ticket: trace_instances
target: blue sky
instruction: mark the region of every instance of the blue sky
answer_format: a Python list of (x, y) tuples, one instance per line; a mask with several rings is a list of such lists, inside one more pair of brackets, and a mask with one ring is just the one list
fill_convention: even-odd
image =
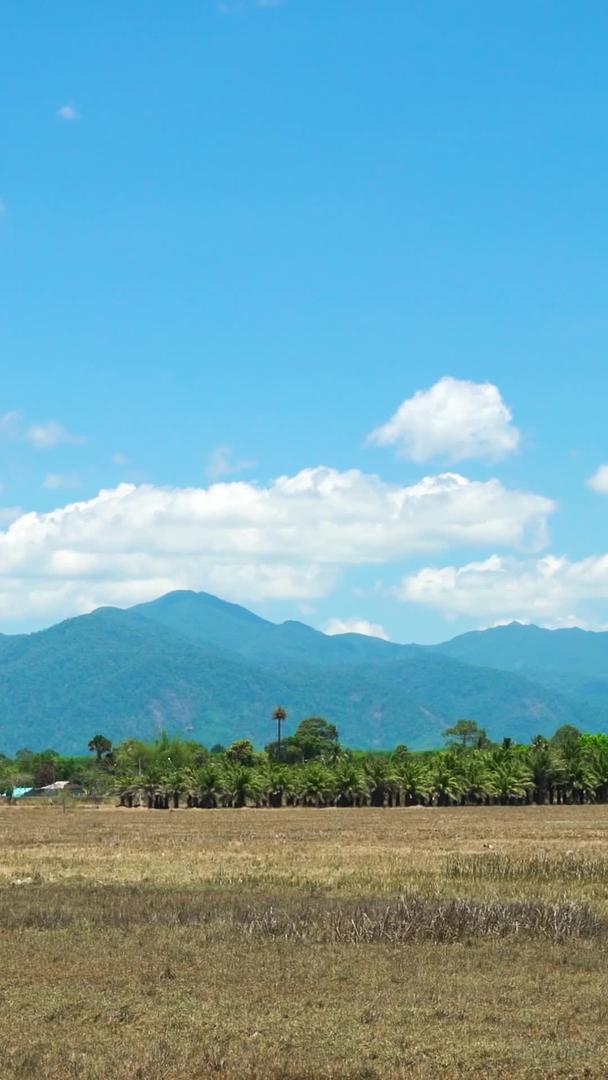
[[(513, 618), (599, 628), (608, 623), (608, 473), (588, 482), (608, 459), (606, 434), (608, 78), (605, 61), (608, 20), (606, 5), (531, 2), (504, 4), (337, 0), (113, 3), (42, 5), (25, 0), (2, 14), (0, 81), (0, 351), (3, 375), (0, 408), (0, 630), (32, 629), (104, 603), (128, 604), (174, 587), (202, 588), (239, 601), (274, 619), (301, 618), (323, 629), (375, 624), (396, 640), (437, 641), (465, 629)], [(369, 439), (404, 403), (447, 377), (453, 380), (417, 399), (389, 440)], [(448, 472), (469, 482), (436, 480)]]

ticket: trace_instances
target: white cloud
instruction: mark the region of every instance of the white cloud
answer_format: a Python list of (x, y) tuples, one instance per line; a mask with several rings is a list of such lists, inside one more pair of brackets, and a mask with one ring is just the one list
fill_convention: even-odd
[(70, 433), (64, 426), (53, 420), (51, 420), (44, 424), (31, 425), (24, 434), (24, 438), (37, 449), (48, 449), (60, 444), (81, 444), (86, 441), (83, 436)]
[(51, 420), (45, 423), (25, 426), (23, 414), (20, 410), (13, 410), (0, 415), (0, 440), (14, 442), (28, 442), (37, 449), (48, 449), (60, 444), (82, 444), (87, 441), (84, 436), (73, 434), (57, 421)]
[(490, 383), (480, 384), (445, 376), (428, 390), (417, 391), (412, 398), (406, 400), (389, 420), (370, 434), (368, 441), (381, 446), (395, 445), (401, 455), (417, 462), (424, 462), (436, 456), (455, 462), (475, 458), (497, 460), (516, 450), (520, 437), (519, 431), (513, 426), (511, 413), (496, 386)]
[(589, 625), (588, 620), (577, 613), (578, 604), (608, 600), (608, 555), (592, 556), (576, 562), (550, 554), (537, 559), (525, 560), (495, 555), (481, 562), (472, 562), (462, 566), (425, 567), (416, 573), (405, 577), (397, 592), (401, 600), (422, 604), (440, 610), (448, 617), (464, 615), (486, 619), (490, 617), (498, 622), (514, 620), (554, 626)]
[(13, 410), (0, 415), (0, 438), (9, 441), (16, 441), (21, 435), (22, 413), (16, 410)]
[(81, 118), (77, 109), (73, 105), (67, 104), (57, 108), (57, 116), (65, 121), (74, 121)]
[(207, 475), (212, 479), (218, 479), (225, 475), (236, 474), (249, 470), (255, 467), (258, 462), (249, 459), (235, 460), (233, 449), (228, 445), (222, 445), (215, 448), (211, 455), (210, 462), (207, 469)]
[(112, 461), (114, 465), (120, 466), (124, 466), (129, 464), (129, 460), (128, 456), (120, 452), (116, 453), (112, 456)]
[(587, 484), (591, 489), (600, 494), (608, 494), (608, 464), (604, 464), (599, 466), (595, 473), (587, 480)]
[(25, 513), (0, 535), (0, 616), (48, 619), (91, 609), (103, 603), (124, 604), (144, 600), (176, 588), (204, 589), (240, 601), (282, 597), (310, 601), (329, 593), (344, 567), (398, 561), (416, 553), (455, 546), (504, 545), (543, 541), (553, 504), (538, 494), (506, 490), (498, 481), (474, 482), (452, 474), (428, 478), (406, 489), (354, 470), (343, 472), (320, 466), (280, 478), (265, 487), (239, 481), (214, 484), (208, 488), (164, 488), (123, 484), (90, 500), (73, 503), (45, 514)]
[(345, 619), (335, 618), (331, 618), (328, 622), (324, 629), (324, 633), (331, 636), (352, 633), (375, 637), (389, 641), (389, 635), (381, 624), (370, 622), (364, 619), (354, 618)]
[(48, 473), (43, 482), (43, 487), (48, 490), (69, 489), (80, 487), (80, 479), (77, 475), (71, 474)]

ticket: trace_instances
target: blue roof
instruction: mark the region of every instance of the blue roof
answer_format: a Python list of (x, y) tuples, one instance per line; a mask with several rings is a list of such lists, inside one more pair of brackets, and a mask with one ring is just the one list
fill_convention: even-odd
[(19, 798), (23, 796), (32, 791), (32, 787), (14, 787), (12, 794), (12, 798)]

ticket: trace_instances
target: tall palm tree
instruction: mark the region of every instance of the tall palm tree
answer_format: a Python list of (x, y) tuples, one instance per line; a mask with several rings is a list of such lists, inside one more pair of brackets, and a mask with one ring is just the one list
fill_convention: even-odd
[(287, 720), (287, 711), (281, 705), (273, 711), (273, 718), (277, 724), (277, 761), (281, 763), (281, 731), (283, 723)]

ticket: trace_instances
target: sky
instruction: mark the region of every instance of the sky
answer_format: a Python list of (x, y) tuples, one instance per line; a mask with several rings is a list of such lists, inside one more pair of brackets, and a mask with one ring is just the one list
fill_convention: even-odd
[(126, 606), (181, 587), (209, 591), (279, 621), (295, 617), (330, 633), (356, 629), (402, 641), (436, 642), (470, 629), (513, 620), (598, 629), (608, 626), (608, 273), (608, 67), (608, 7), (598, 2), (383, 0), (193, 0), (43, 4), (24, 0), (0, 12), (0, 632), (31, 631), (105, 604)]

